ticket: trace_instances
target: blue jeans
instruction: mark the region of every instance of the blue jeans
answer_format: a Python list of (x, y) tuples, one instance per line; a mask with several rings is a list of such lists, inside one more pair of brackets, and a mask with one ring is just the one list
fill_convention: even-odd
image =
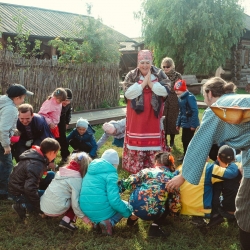
[(13, 168), (12, 158), (12, 154), (4, 154), (4, 149), (0, 143), (0, 194), (8, 194), (8, 183), (10, 174)]
[[(112, 225), (113, 226), (119, 222), (123, 217), (120, 213), (117, 213), (115, 214), (109, 219)], [(122, 201), (128, 206), (128, 202), (123, 200)]]
[[(52, 171), (48, 171), (46, 177), (40, 181), (39, 189), (38, 190), (38, 194), (40, 198), (43, 194), (44, 194), (45, 190), (53, 179), (55, 175), (56, 174)], [(15, 202), (25, 204), (26, 207), (29, 212), (35, 211), (34, 210), (34, 208), (32, 204), (28, 198), (28, 197), (23, 194), (21, 195), (15, 196), (11, 196), (11, 197)]]

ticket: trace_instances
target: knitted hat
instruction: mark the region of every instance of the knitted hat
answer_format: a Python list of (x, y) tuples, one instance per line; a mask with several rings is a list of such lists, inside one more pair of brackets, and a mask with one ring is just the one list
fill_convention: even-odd
[(104, 159), (113, 165), (118, 165), (119, 163), (119, 157), (117, 152), (113, 149), (109, 149), (107, 150), (102, 154), (101, 158)]
[(109, 123), (104, 123), (102, 127), (105, 132), (109, 134), (113, 134), (115, 131), (116, 130), (113, 124)]
[(185, 80), (179, 80), (175, 83), (174, 88), (174, 90), (183, 91), (183, 92), (187, 91), (186, 82)]
[(77, 120), (76, 127), (82, 127), (87, 129), (89, 124), (89, 123), (87, 119), (80, 118)]
[(138, 52), (138, 63), (143, 60), (147, 60), (151, 62), (152, 64), (153, 59), (152, 52), (149, 50), (142, 50)]
[(227, 145), (224, 145), (219, 148), (218, 155), (221, 161), (225, 163), (232, 163), (230, 162), (235, 161), (236, 154), (235, 149), (234, 149), (231, 147)]
[(19, 84), (15, 84), (11, 85), (7, 90), (6, 93), (10, 99), (11, 98), (12, 98), (24, 95), (29, 95), (29, 96), (33, 95), (33, 92), (28, 91), (23, 85)]
[(67, 100), (71, 100), (72, 98), (72, 91), (68, 88), (64, 88), (67, 94)]

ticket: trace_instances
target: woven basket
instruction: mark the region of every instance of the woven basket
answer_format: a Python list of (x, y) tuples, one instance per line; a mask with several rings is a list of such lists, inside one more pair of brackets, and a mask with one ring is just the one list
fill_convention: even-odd
[(233, 124), (239, 124), (243, 123), (248, 122), (250, 121), (250, 108), (244, 107), (230, 107), (216, 106), (212, 106), (210, 107), (217, 116), (222, 120), (228, 123)]

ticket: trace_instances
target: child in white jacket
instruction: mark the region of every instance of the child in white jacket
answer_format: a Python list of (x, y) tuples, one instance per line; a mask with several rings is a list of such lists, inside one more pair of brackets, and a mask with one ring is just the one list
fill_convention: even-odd
[(40, 206), (42, 211), (44, 212), (45, 216), (59, 216), (65, 214), (59, 225), (61, 227), (73, 231), (78, 228), (71, 222), (76, 222), (76, 217), (80, 218), (87, 224), (91, 221), (84, 215), (79, 206), (79, 196), (82, 182), (82, 178), (85, 176), (89, 164), (92, 159), (84, 152), (80, 152), (78, 153), (72, 154), (70, 162), (65, 166), (60, 168), (55, 177), (50, 184), (43, 195), (40, 200)]

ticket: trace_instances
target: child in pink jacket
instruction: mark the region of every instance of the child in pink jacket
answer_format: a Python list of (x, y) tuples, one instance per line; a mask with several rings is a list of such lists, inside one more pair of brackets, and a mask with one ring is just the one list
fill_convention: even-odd
[(39, 112), (38, 113), (44, 117), (51, 130), (51, 131), (55, 138), (58, 138), (59, 136), (58, 124), (60, 120), (60, 118), (62, 107), (62, 102), (66, 100), (67, 96), (67, 94), (64, 88), (57, 88), (48, 98), (42, 105)]

